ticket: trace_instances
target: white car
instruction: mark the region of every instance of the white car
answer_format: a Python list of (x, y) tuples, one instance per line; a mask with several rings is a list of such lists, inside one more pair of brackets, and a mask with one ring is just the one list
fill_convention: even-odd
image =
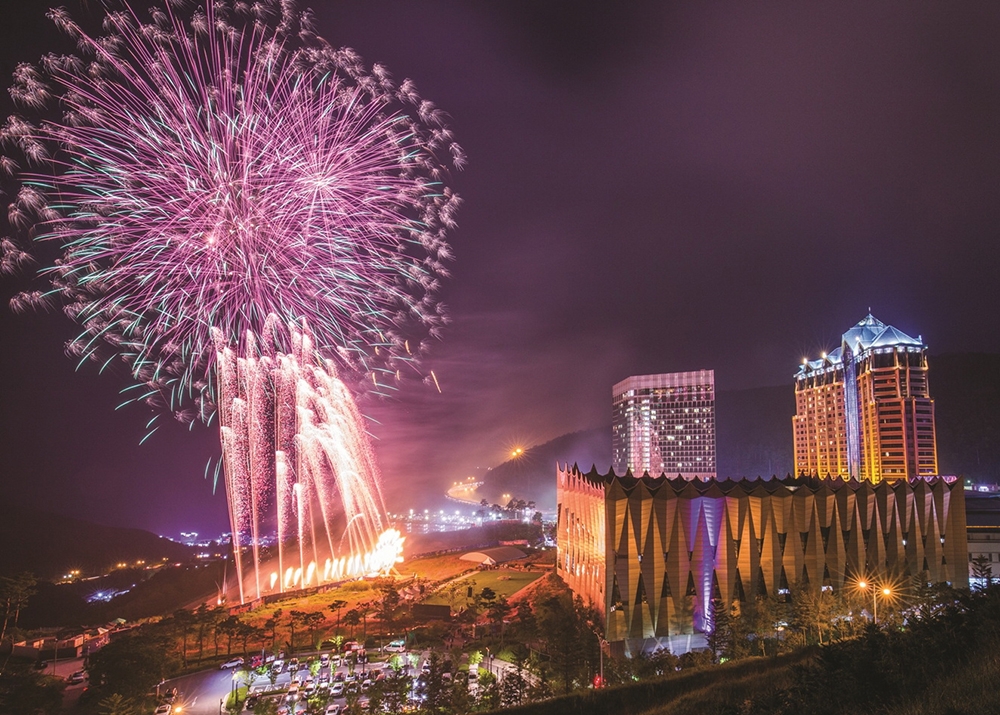
[(401, 653), (406, 651), (405, 644), (404, 640), (395, 640), (384, 646), (383, 651), (390, 653)]
[(242, 657), (238, 657), (221, 664), (220, 669), (229, 669), (236, 668), (244, 664), (244, 660)]
[(325, 711), (325, 715), (339, 715), (341, 708), (341, 706), (337, 704), (329, 704)]
[(334, 682), (330, 689), (330, 695), (333, 697), (343, 697), (345, 688), (345, 683), (341, 681), (336, 681), (338, 682)]

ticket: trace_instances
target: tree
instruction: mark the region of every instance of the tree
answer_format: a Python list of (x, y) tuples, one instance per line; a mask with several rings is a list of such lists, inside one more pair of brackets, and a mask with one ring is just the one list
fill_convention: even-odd
[(362, 614), (363, 636), (363, 643), (367, 642), (367, 616), (371, 614), (374, 610), (375, 605), (375, 601), (366, 601), (358, 604)]
[(292, 610), (289, 613), (289, 624), (290, 628), (289, 649), (293, 651), (295, 647), (294, 638), (296, 626), (304, 623), (307, 613), (302, 611)]
[(483, 712), (491, 712), (500, 709), (501, 703), (499, 684), (498, 680), (491, 672), (480, 670), (479, 681), (479, 686), (476, 704), (476, 709)]
[(140, 710), (132, 701), (117, 693), (114, 693), (99, 701), (97, 711), (99, 715), (140, 715)]
[(597, 639), (582, 615), (588, 611), (578, 596), (575, 602), (568, 592), (550, 596), (539, 601), (535, 606), (539, 635), (549, 659), (549, 664), (556, 679), (561, 685), (564, 693), (569, 693), (574, 685), (589, 679), (589, 674), (584, 672), (595, 658), (598, 646)]
[(310, 645), (317, 645), (315, 638), (316, 631), (325, 620), (324, 615), (320, 612), (308, 612), (303, 619), (303, 625), (309, 630), (309, 635)]
[(489, 605), (488, 612), (488, 616), (494, 627), (499, 623), (500, 629), (501, 646), (503, 645), (504, 639), (504, 619), (508, 617), (512, 611), (512, 607), (505, 596), (501, 596)]
[(441, 713), (448, 705), (448, 699), (447, 684), (443, 678), (444, 668), (440, 657), (436, 652), (432, 652), (428, 662), (428, 671), (422, 678), (422, 683), (418, 689), (418, 693), (423, 699), (422, 710), (429, 713)]
[(242, 640), (244, 657), (247, 657), (249, 653), (248, 648), (248, 641), (252, 638), (258, 640), (263, 640), (265, 633), (263, 629), (244, 622), (240, 621), (237, 630), (237, 634)]
[(273, 617), (270, 618), (266, 619), (264, 624), (265, 638), (269, 631), (272, 647), (272, 652), (275, 648), (277, 620)]
[(204, 640), (206, 635), (210, 630), (214, 630), (215, 625), (221, 615), (222, 608), (210, 608), (204, 604), (195, 611), (194, 616), (195, 623), (197, 627), (197, 633), (199, 653), (199, 659), (204, 658)]
[(216, 631), (217, 635), (221, 634), (227, 636), (227, 655), (232, 655), (232, 644), (233, 638), (237, 636), (240, 622), (236, 616), (229, 616), (216, 625)]
[(277, 650), (277, 636), (276, 629), (281, 623), (281, 617), (283, 614), (283, 609), (278, 608), (272, 613), (272, 617), (275, 622), (275, 628), (272, 632), (272, 650)]
[(388, 677), (376, 683), (381, 689), (383, 710), (390, 715), (398, 715), (405, 711), (409, 694), (412, 688), (413, 680), (411, 676), (395, 672)]
[(346, 601), (337, 599), (328, 604), (328, 609), (336, 613), (336, 628), (339, 634), (340, 624), (340, 611), (347, 603)]
[(175, 629), (181, 634), (182, 644), (181, 653), (183, 665), (187, 666), (187, 636), (195, 620), (193, 614), (189, 611), (183, 609), (179, 609), (173, 613), (172, 622)]
[(170, 642), (166, 637), (140, 629), (139, 631), (112, 641), (96, 652), (89, 656), (88, 669), (91, 685), (108, 694), (117, 693), (127, 698), (141, 698), (168, 674), (175, 662), (170, 656)]
[(383, 625), (383, 631), (387, 625), (391, 633), (391, 626), (396, 610), (399, 606), (401, 601), (399, 593), (396, 589), (394, 584), (389, 583), (381, 587), (381, 597), (376, 604), (377, 612), (377, 616)]
[(711, 603), (711, 629), (707, 639), (708, 646), (717, 661), (722, 658), (732, 649), (732, 631), (730, 615), (730, 611), (721, 599), (713, 599)]
[(451, 685), (447, 692), (448, 700), (447, 711), (448, 715), (468, 715), (471, 711), (474, 703), (469, 691), (467, 683), (463, 680), (456, 680)]
[(984, 554), (980, 554), (971, 561), (971, 574), (973, 578), (977, 580), (977, 583), (982, 584), (981, 588), (989, 588), (992, 583), (992, 568), (988, 557)]
[(269, 698), (260, 698), (254, 706), (253, 711), (253, 715), (278, 715), (279, 709), (279, 701)]
[(510, 708), (521, 704), (525, 701), (528, 688), (528, 683), (523, 672), (523, 661), (518, 660), (516, 670), (506, 672), (500, 681), (499, 686), (499, 692), (500, 704), (502, 708)]
[(2, 662), (3, 667), (0, 671), (0, 713), (31, 715), (42, 713), (49, 715), (55, 715), (61, 708), (66, 681), (61, 678), (45, 675), (31, 669), (27, 663), (16, 665), (6, 658)]
[(352, 608), (345, 613), (344, 618), (344, 623), (351, 627), (350, 636), (353, 640), (355, 633), (355, 627), (361, 623), (362, 614), (359, 608)]
[(18, 623), (20, 611), (26, 606), (28, 601), (36, 592), (37, 578), (29, 572), (24, 572), (16, 576), (10, 577), (0, 577), (0, 602), (4, 610), (3, 622), (0, 628), (0, 642), (2, 642), (12, 618), (15, 628)]
[(493, 603), (497, 597), (497, 595), (493, 589), (489, 587), (484, 587), (481, 592), (479, 597), (481, 601), (487, 605), (487, 607)]

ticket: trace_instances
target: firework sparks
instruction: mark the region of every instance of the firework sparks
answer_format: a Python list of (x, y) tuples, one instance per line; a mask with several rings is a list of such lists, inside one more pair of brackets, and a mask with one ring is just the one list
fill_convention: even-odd
[[(436, 295), (451, 253), (445, 238), (460, 200), (445, 183), (449, 166), (460, 167), (465, 160), (436, 106), (420, 97), (409, 79), (397, 84), (379, 64), (368, 70), (352, 50), (333, 48), (313, 32), (310, 14), (279, 0), (209, 4), (182, 18), (171, 2), (143, 22), (129, 6), (106, 16), (103, 36), (90, 36), (61, 9), (49, 12), (54, 22), (77, 41), (81, 56), (45, 56), (39, 64), (17, 67), (11, 94), (27, 111), (61, 109), (61, 120), (41, 122), (12, 115), (0, 131), (9, 156), (0, 157), (0, 170), (21, 182), (7, 215), (15, 232), (60, 246), (57, 264), (41, 269), (51, 287), (18, 295), (11, 303), (17, 310), (58, 302), (84, 329), (67, 350), (82, 360), (119, 356), (135, 380), (129, 399), (156, 405), (185, 422), (220, 420), (223, 462), (243, 599), (243, 559), (252, 560), (253, 593), (350, 574), (395, 561), (399, 539), (385, 535), (378, 473), (359, 413), (338, 374), (350, 375), (380, 391), (403, 377), (447, 321)], [(16, 237), (0, 239), (0, 271), (18, 271), (34, 261)], [(269, 554), (264, 533), (276, 534), (277, 554)], [(261, 563), (273, 557), (275, 570), (264, 576)]]
[[(49, 14), (84, 48), (84, 58), (47, 56), (38, 66), (19, 65), (12, 93), (28, 109), (59, 103), (65, 110), (61, 121), (34, 124), (20, 117), (9, 117), (1, 134), (7, 145), (19, 148), (25, 160), (57, 166), (56, 173), (23, 173), (21, 189), (8, 209), (13, 227), (34, 227), (40, 240), (57, 241), (64, 251), (58, 265), (46, 270), (68, 313), (86, 329), (70, 348), (75, 355), (96, 357), (108, 345), (130, 365), (140, 399), (162, 402), (181, 419), (209, 421), (215, 410), (213, 330), (240, 344), (247, 335), (262, 335), (268, 315), (277, 315), (285, 325), (307, 319), (317, 344), (344, 369), (370, 377), (372, 386), (389, 385), (378, 377), (410, 364), (446, 321), (435, 295), (451, 252), (444, 238), (459, 200), (443, 182), (448, 162), (460, 164), (463, 156), (434, 105), (421, 99), (409, 80), (397, 85), (380, 65), (367, 72), (353, 50), (331, 48), (311, 33), (308, 14), (290, 12), (286, 3), (264, 2), (245, 20), (213, 3), (185, 22), (171, 10), (154, 11), (152, 23), (141, 23), (130, 9), (107, 16), (105, 37), (90, 38), (59, 9)], [(31, 258), (4, 238), (2, 265), (13, 270)], [(16, 308), (39, 304), (52, 294), (32, 293), (17, 296)]]

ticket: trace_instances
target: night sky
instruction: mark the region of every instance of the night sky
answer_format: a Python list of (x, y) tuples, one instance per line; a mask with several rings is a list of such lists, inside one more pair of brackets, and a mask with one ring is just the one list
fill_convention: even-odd
[[(569, 431), (609, 423), (611, 384), (631, 374), (713, 368), (720, 390), (788, 384), (801, 358), (836, 346), (841, 333), (868, 312), (926, 341), (933, 352), (1000, 352), (1000, 200), (1000, 3), (903, 2), (720, 4), (534, 2), (329, 2), (316, 2), (320, 34), (415, 81), (422, 95), (447, 111), (470, 165), (453, 180), (465, 200), (452, 241), (457, 258), (444, 296), (454, 322), (424, 364), (438, 375), (443, 393), (415, 382), (397, 399), (361, 403), (373, 422), (390, 508), (438, 506), (444, 486), (502, 460), (513, 443), (537, 444)], [(5, 303), (23, 282), (6, 278), (0, 284), (0, 497), (108, 523), (174, 534), (185, 528), (216, 534), (227, 527), (225, 500), (203, 477), (204, 464), (218, 451), (216, 430), (168, 425), (139, 447), (150, 412), (134, 405), (114, 412), (125, 376), (98, 376), (92, 364), (76, 370), (61, 348), (76, 328), (59, 314), (12, 316)], [(0, 75), (5, 86), (15, 64), (58, 48), (59, 36), (44, 17), (46, 3), (5, 1), (0, 26)], [(92, 18), (100, 2), (67, 0), (72, 14)], [(12, 111), (4, 95), (0, 115)]]

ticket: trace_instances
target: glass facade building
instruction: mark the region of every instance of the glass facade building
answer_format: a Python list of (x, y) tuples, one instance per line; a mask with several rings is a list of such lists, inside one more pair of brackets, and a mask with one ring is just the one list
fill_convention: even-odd
[(615, 472), (622, 475), (629, 469), (636, 477), (646, 473), (655, 476), (666, 474), (671, 477), (710, 479), (716, 477), (716, 436), (714, 370), (633, 376), (613, 385), (612, 446)]

